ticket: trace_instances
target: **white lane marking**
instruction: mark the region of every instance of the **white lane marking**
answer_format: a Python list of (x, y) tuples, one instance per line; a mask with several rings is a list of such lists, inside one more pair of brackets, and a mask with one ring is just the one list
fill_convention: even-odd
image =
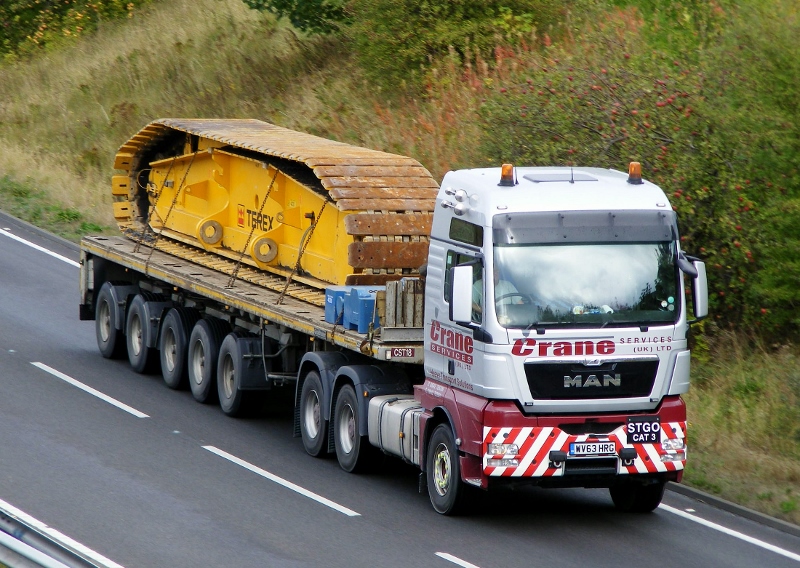
[(12, 239), (27, 245), (35, 249), (76, 267), (80, 267), (79, 263), (31, 242), (21, 238), (15, 235), (6, 229), (0, 229), (0, 233)]
[(247, 462), (235, 456), (213, 446), (208, 445), (202, 447), (210, 452), (215, 454), (254, 473), (317, 502), (333, 509), (348, 516), (361, 516), (360, 514), (295, 484)]
[(31, 364), (52, 375), (122, 410), (129, 413), (138, 418), (147, 418), (150, 416), (141, 412), (136, 409), (121, 402), (93, 388), (86, 385), (63, 373), (52, 368), (45, 364), (38, 362), (32, 362)]
[(27, 525), (48, 536), (61, 545), (72, 549), (102, 566), (106, 568), (123, 568), (121, 565), (116, 563), (97, 552), (91, 549), (58, 531), (8, 503), (0, 499), (0, 509), (9, 514), (15, 517)]
[(800, 555), (776, 546), (742, 533), (718, 524), (696, 516), (664, 504), (660, 504), (659, 508), (684, 518), (729, 535), (791, 559), (800, 562)]
[(453, 563), (464, 568), (479, 568), (478, 566), (463, 560), (452, 555), (447, 553), (441, 552), (436, 552), (435, 555), (443, 559)]

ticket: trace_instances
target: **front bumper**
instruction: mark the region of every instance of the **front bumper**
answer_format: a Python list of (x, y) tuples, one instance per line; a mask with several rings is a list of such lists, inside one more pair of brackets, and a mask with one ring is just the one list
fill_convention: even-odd
[[(628, 414), (588, 416), (559, 416), (538, 417), (517, 415), (509, 422), (509, 408), (487, 409), (483, 431), (482, 474), (491, 478), (568, 478), (609, 477), (616, 476), (666, 474), (671, 478), (679, 477), (686, 464), (686, 429), (685, 406), (678, 397), (668, 397), (654, 413), (634, 415), (638, 417), (658, 417), (660, 424), (660, 440), (656, 443), (629, 443), (626, 429)], [(582, 444), (595, 443), (604, 453), (577, 456), (570, 453), (571, 444)], [(488, 453), (489, 444), (500, 444), (515, 448), (513, 452), (504, 454)]]

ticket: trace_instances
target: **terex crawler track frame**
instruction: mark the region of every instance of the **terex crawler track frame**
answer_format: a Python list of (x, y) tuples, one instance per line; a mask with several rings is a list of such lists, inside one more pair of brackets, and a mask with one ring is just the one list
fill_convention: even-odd
[(151, 245), (162, 238), (178, 241), (227, 258), (221, 265), (234, 276), (241, 262), (319, 288), (332, 284), (380, 284), (412, 274), (425, 262), (437, 184), (428, 171), (414, 159), (340, 143), (255, 120), (160, 119), (149, 124), (119, 149), (114, 166), (126, 174), (113, 177), (114, 214), (122, 233)]

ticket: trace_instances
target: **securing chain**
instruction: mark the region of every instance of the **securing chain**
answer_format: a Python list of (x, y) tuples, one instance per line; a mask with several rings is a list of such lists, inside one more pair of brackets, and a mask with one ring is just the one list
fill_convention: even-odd
[[(171, 161), (166, 175), (163, 180), (156, 194), (156, 204), (163, 191), (163, 189), (176, 161), (177, 157), (176, 155)], [(142, 230), (142, 233), (137, 241), (133, 252), (138, 253), (141, 245), (144, 240), (148, 226), (148, 222), (144, 222)], [(140, 170), (139, 175), (143, 172), (148, 170)], [(138, 180), (135, 182), (141, 187)], [(153, 207), (153, 212), (155, 212), (155, 207)], [(149, 169), (152, 173), (152, 168)], [(145, 186), (145, 191), (148, 191)]]
[[(238, 276), (238, 272), (242, 264), (243, 259), (248, 248), (257, 225), (252, 224), (251, 229), (245, 244), (241, 252), (236, 265), (231, 275), (227, 285), (228, 289), (233, 287)], [(272, 190), (277, 177), (280, 172), (276, 169), (267, 191), (262, 201), (258, 211), (258, 216), (261, 216), (266, 203)]]
[[(156, 249), (160, 238), (166, 226), (171, 213), (177, 201), (179, 195), (184, 186), (186, 180), (193, 164), (195, 158), (199, 151), (194, 151), (192, 155), (191, 159), (182, 179), (175, 193), (172, 201), (166, 215), (162, 220), (162, 227), (160, 231), (156, 232), (156, 237), (151, 249), (145, 262), (145, 274), (148, 274), (149, 264), (153, 253)], [(152, 208), (152, 213), (158, 214), (156, 208), (158, 201), (163, 193), (159, 192), (159, 194), (156, 198), (156, 202)], [(168, 175), (172, 168), (172, 162), (168, 171)], [(173, 157), (173, 164), (175, 160)]]
[(300, 250), (294, 267), (291, 273), (287, 276), (286, 283), (277, 302), (277, 305), (281, 305), (293, 277), (300, 269), (302, 257), (310, 241), (315, 229), (328, 202), (326, 199), (322, 205), (312, 224), (309, 228)]

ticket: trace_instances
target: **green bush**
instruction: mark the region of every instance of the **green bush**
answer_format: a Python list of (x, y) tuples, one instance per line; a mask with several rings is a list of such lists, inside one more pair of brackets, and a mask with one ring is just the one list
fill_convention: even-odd
[(14, 0), (0, 4), (0, 54), (11, 56), (27, 53), (50, 44), (80, 36), (95, 29), (100, 21), (132, 16), (134, 8), (148, 2), (150, 0), (105, 0), (101, 2), (89, 0), (66, 0), (42, 2), (41, 0)]
[(353, 0), (352, 23), (346, 32), (353, 41), (361, 63), (370, 78), (384, 88), (395, 89), (408, 85), (415, 86), (419, 84), (432, 62), (453, 52), (463, 60), (469, 60), (478, 53), (488, 58), (495, 46), (502, 44), (518, 45), (522, 42), (532, 41), (534, 31), (545, 32), (564, 18), (576, 0), (567, 2), (552, 0), (486, 0), (479, 2), (472, 0)]
[[(769, 40), (740, 43), (778, 22), (767, 10), (751, 9), (761, 17), (761, 29), (751, 29), (753, 19), (730, 18), (741, 23), (739, 27), (718, 25), (719, 35), (703, 39), (704, 49), (687, 60), (680, 54), (648, 46), (646, 25), (637, 10), (613, 10), (568, 42), (556, 42), (542, 54), (534, 50), (519, 57), (509, 51), (513, 71), (489, 89), (482, 110), (484, 125), (483, 147), (489, 162), (511, 161), (528, 165), (585, 165), (625, 170), (630, 161), (642, 161), (645, 177), (664, 188), (681, 219), (683, 248), (707, 260), (713, 318), (722, 325), (757, 327), (770, 334), (796, 332), (800, 318), (787, 309), (800, 301), (800, 290), (796, 285), (800, 264), (788, 275), (783, 267), (800, 243), (800, 212), (785, 207), (785, 194), (797, 191), (797, 120), (790, 120), (783, 106), (797, 106), (798, 94), (791, 91), (788, 74), (797, 72), (797, 62), (789, 64), (774, 42), (777, 36), (786, 40), (780, 46), (796, 53), (791, 33), (769, 35)], [(786, 92), (771, 97), (765, 93), (770, 77), (777, 77)], [(733, 44), (755, 50), (746, 58), (731, 58)], [(774, 51), (775, 62), (765, 68), (756, 64), (766, 51)]]
[(346, 0), (243, 0), (246, 5), (253, 9), (261, 11), (268, 11), (274, 14), (279, 18), (287, 18), (293, 26), (300, 30), (312, 33), (331, 33), (337, 31), (348, 22), (348, 15), (345, 9)]

